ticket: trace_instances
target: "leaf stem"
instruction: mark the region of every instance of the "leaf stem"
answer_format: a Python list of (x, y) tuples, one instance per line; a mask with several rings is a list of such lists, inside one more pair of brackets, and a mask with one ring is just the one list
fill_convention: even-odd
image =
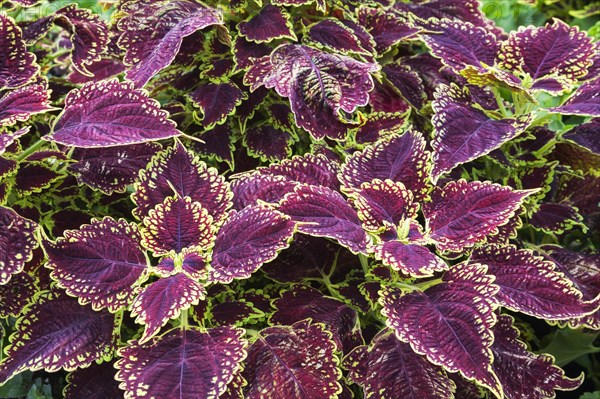
[(369, 271), (368, 258), (367, 256), (363, 254), (359, 254), (359, 259), (365, 276), (367, 276), (367, 275)]
[(184, 330), (185, 328), (186, 330), (189, 325), (188, 322), (188, 309), (184, 309), (186, 310), (182, 310), (180, 316), (180, 329)]
[(18, 155), (17, 161), (20, 162), (26, 159), (32, 154), (43, 146), (47, 141), (43, 139), (40, 138), (40, 139), (30, 146), (25, 150)]

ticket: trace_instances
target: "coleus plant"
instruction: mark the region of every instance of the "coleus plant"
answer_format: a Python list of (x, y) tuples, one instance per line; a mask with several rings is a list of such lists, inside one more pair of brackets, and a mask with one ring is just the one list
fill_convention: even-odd
[(553, 357), (542, 352), (534, 330), (545, 320), (551, 329), (600, 331), (599, 179), (600, 47), (583, 31), (558, 19), (506, 33), (483, 15), (477, 1), (432, 0), (415, 2), (302, 0), (270, 1), (123, 0), (86, 10), (73, 4), (51, 11), (42, 1), (4, 1), (8, 13), (0, 14), (0, 318), (8, 341), (0, 362), (0, 383), (7, 387), (26, 370), (66, 375), (66, 385), (52, 388), (66, 398), (405, 398), (552, 398), (560, 391), (577, 389), (585, 375), (566, 376)]

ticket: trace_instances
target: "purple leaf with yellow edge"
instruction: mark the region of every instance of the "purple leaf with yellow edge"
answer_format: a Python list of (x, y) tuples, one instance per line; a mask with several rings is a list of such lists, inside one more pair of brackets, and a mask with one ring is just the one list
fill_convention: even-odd
[(486, 265), (490, 275), (495, 276), (494, 283), (501, 288), (496, 297), (501, 305), (512, 310), (548, 320), (562, 320), (583, 316), (592, 312), (600, 306), (600, 297), (593, 301), (582, 301), (582, 294), (573, 286), (572, 282), (556, 269), (554, 263), (535, 255), (529, 250), (518, 249), (514, 246), (487, 245), (476, 249), (471, 256), (471, 261)]
[(457, 166), (475, 159), (492, 151), (521, 134), (533, 120), (528, 114), (516, 119), (504, 119), (496, 120), (489, 117), (482, 111), (472, 106), (470, 96), (467, 92), (455, 85), (450, 86), (441, 86), (436, 93), (432, 106), (435, 113), (432, 119), (436, 132), (432, 145), (434, 150), (432, 176), (434, 182), (443, 174), (450, 171)]
[(134, 300), (131, 306), (131, 316), (136, 317), (135, 322), (145, 325), (144, 333), (138, 342), (143, 344), (159, 332), (160, 329), (171, 319), (178, 317), (182, 311), (189, 309), (190, 306), (197, 305), (201, 299), (205, 299), (206, 291), (203, 286), (183, 273), (179, 273), (168, 277), (161, 278), (145, 287)]
[(103, 148), (95, 148), (75, 149), (72, 158), (78, 161), (68, 166), (68, 170), (75, 174), (79, 182), (106, 193), (123, 192), (127, 186), (132, 184), (137, 180), (139, 171), (145, 168), (150, 160), (161, 149), (160, 145), (153, 143), (142, 143), (132, 145)]
[(423, 200), (429, 188), (428, 169), (428, 162), (429, 154), (425, 149), (426, 143), (422, 134), (416, 131), (410, 130), (401, 135), (383, 139), (348, 157), (338, 176), (343, 185), (350, 188), (359, 188), (363, 182), (369, 182), (375, 179), (385, 180), (389, 179), (395, 182), (402, 182), (407, 189), (412, 191), (416, 201)]
[(193, 279), (199, 279), (203, 280), (207, 278), (208, 272), (207, 267), (208, 257), (198, 252), (196, 248), (190, 248), (178, 254), (171, 254), (173, 257), (164, 256), (156, 267), (155, 271), (163, 277), (168, 277), (182, 271)]
[(254, 59), (245, 74), (243, 80), (243, 84), (250, 87), (250, 91), (254, 91), (263, 86), (266, 78), (271, 74), (273, 70), (273, 66), (271, 62), (271, 57), (268, 55), (262, 57)]
[(496, 37), (485, 29), (474, 25), (465, 21), (455, 21), (444, 19), (425, 23), (427, 30), (420, 35), (430, 48), (433, 55), (441, 59), (443, 63), (451, 68), (458, 74), (468, 66), (472, 66), (479, 70), (486, 70), (486, 66), (493, 66), (495, 62), (500, 46), (496, 41)]
[(399, 90), (403, 98), (407, 100), (411, 105), (418, 109), (422, 108), (427, 100), (427, 96), (423, 84), (421, 77), (410, 66), (399, 64), (390, 64), (385, 66), (382, 70), (385, 74), (388, 80), (392, 83), (395, 88)]
[(0, 385), (12, 376), (26, 370), (44, 370), (48, 372), (55, 372), (61, 369), (71, 371), (91, 364), (94, 360), (111, 357), (116, 347), (118, 333), (114, 327), (120, 323), (119, 317), (105, 311), (95, 311), (89, 306), (81, 306), (76, 299), (69, 297), (63, 293), (45, 291), (35, 296), (35, 303), (26, 308), (23, 315), (17, 322), (14, 333), (10, 338), (10, 344), (6, 349), (6, 356), (0, 364)]
[(119, 389), (118, 383), (115, 379), (116, 370), (111, 362), (104, 362), (100, 364), (92, 363), (89, 367), (77, 369), (67, 375), (66, 380), (67, 384), (63, 392), (65, 399), (79, 399), (83, 398), (92, 399), (123, 399), (123, 391)]
[(37, 227), (36, 223), (17, 214), (13, 209), (0, 206), (0, 285), (4, 285), (10, 281), (13, 274), (21, 273), (27, 261), (31, 259), (33, 250), (37, 245), (37, 241), (35, 234)]
[(600, 154), (600, 134), (597, 133), (600, 131), (600, 118), (596, 118), (586, 123), (578, 125), (564, 134), (562, 137), (572, 141), (596, 154)]
[(135, 0), (128, 0), (120, 3), (120, 11), (124, 17), (117, 21), (117, 29), (122, 32), (118, 42), (118, 46), (126, 50), (124, 63), (130, 67), (125, 76), (134, 82), (137, 88), (143, 86), (158, 72), (172, 63), (180, 48), (184, 38), (200, 30), (212, 25), (222, 24), (222, 17), (219, 11), (192, 0), (178, 0), (174, 1), (166, 0), (155, 1)]
[(578, 210), (569, 204), (559, 203), (542, 203), (529, 220), (530, 225), (536, 229), (549, 233), (559, 234), (571, 229), (576, 225), (585, 226), (583, 223), (583, 217), (579, 214)]
[(179, 253), (188, 248), (195, 247), (207, 249), (214, 239), (215, 231), (212, 218), (201, 204), (187, 197), (167, 197), (165, 201), (149, 211), (147, 216), (143, 219), (142, 238), (142, 244), (153, 252), (156, 257), (172, 252)]
[(234, 83), (207, 83), (200, 86), (189, 95), (194, 105), (200, 108), (203, 116), (201, 120), (204, 127), (209, 127), (223, 122), (235, 109), (235, 107), (241, 104), (244, 94)]
[(408, 113), (402, 113), (372, 112), (367, 117), (365, 123), (355, 130), (355, 138), (356, 142), (361, 144), (372, 143), (386, 136), (390, 136), (400, 134), (405, 131), (408, 118)]
[(0, 318), (4, 319), (10, 316), (16, 317), (22, 312), (25, 307), (38, 291), (34, 277), (30, 274), (26, 272), (22, 272), (12, 276), (9, 282), (4, 284), (0, 284)]
[(387, 317), (387, 324), (395, 330), (396, 335), (401, 341), (409, 343), (416, 353), (425, 355), (430, 362), (440, 365), (450, 372), (459, 372), (469, 380), (473, 380), (492, 391), (496, 396), (501, 397), (501, 385), (491, 367), (493, 357), (490, 347), (493, 342), (492, 326), (497, 322), (493, 311), (495, 306), (493, 298), (499, 287), (493, 285), (493, 277), (486, 274), (486, 267), (475, 263), (471, 264), (462, 263), (454, 266), (444, 274), (442, 282), (423, 291), (416, 290), (406, 294), (396, 288), (385, 288), (380, 301), (383, 307), (382, 313)]
[(102, 58), (98, 61), (94, 62), (85, 68), (94, 76), (87, 76), (75, 70), (69, 74), (67, 78), (69, 82), (77, 84), (83, 84), (92, 81), (97, 81), (107, 79), (119, 74), (125, 70), (125, 66), (120, 61), (110, 58)]
[(249, 128), (245, 133), (244, 138), (244, 142), (251, 154), (257, 154), (261, 159), (268, 160), (282, 160), (288, 158), (291, 154), (291, 144), (293, 139), (291, 135), (288, 131), (281, 130), (268, 124)]
[(39, 67), (35, 62), (35, 55), (27, 50), (25, 42), (23, 41), (21, 29), (15, 24), (14, 20), (5, 14), (0, 14), (0, 90), (16, 88), (22, 86), (32, 79), (39, 71)]
[(554, 19), (552, 24), (548, 23), (542, 27), (522, 27), (516, 32), (512, 32), (509, 37), (502, 45), (502, 49), (499, 54), (500, 66), (511, 71), (521, 71), (530, 75), (534, 82), (534, 89), (537, 81), (540, 88), (545, 88), (552, 92), (561, 92), (586, 75), (592, 63), (595, 47), (592, 37), (588, 36), (585, 31), (580, 31), (577, 26), (571, 27), (558, 19)]
[(413, 202), (413, 195), (411, 191), (407, 190), (404, 184), (387, 179), (383, 181), (378, 179), (373, 179), (372, 181), (362, 183), (359, 189), (350, 189), (346, 190), (350, 197), (355, 209), (357, 209), (359, 218), (362, 222), (363, 227), (368, 231), (377, 232), (384, 228), (390, 228), (395, 232), (400, 223), (407, 219), (411, 219), (417, 217), (418, 204)]
[(49, 103), (49, 95), (46, 85), (42, 84), (33, 84), (10, 91), (5, 92), (0, 98), (0, 126), (9, 126), (14, 124), (18, 121), (26, 121), (32, 115), (53, 110)]
[(295, 230), (295, 222), (281, 212), (269, 209), (261, 205), (254, 205), (245, 208), (238, 212), (232, 210), (227, 219), (219, 231), (213, 249), (209, 281), (216, 282), (229, 283), (234, 279), (243, 279), (248, 277), (265, 263), (274, 259), (279, 251), (288, 247)]
[(87, 9), (78, 9), (76, 4), (70, 4), (56, 11), (54, 23), (68, 30), (71, 34), (70, 39), (72, 46), (71, 55), (73, 68), (81, 74), (93, 77), (93, 73), (88, 70), (88, 66), (101, 59), (102, 53), (106, 52), (109, 41), (109, 30), (106, 22), (98, 15)]
[(443, 370), (438, 366), (430, 362), (424, 357), (415, 353), (409, 345), (397, 339), (391, 330), (385, 329), (377, 334), (368, 346), (361, 346), (356, 348), (343, 359), (343, 367), (349, 370), (348, 379), (362, 387), (365, 398), (392, 399), (453, 399), (454, 385)]
[(232, 194), (228, 184), (215, 168), (209, 167), (193, 152), (187, 149), (178, 141), (174, 146), (162, 151), (153, 157), (146, 170), (140, 172), (140, 177), (132, 197), (137, 207), (134, 211), (134, 215), (141, 219), (147, 215), (150, 209), (161, 203), (168, 197), (175, 195), (181, 197), (189, 196), (193, 201), (200, 202), (212, 217), (215, 224), (219, 224), (225, 216), (227, 210), (231, 205)]
[(227, 300), (227, 301), (214, 305), (210, 310), (212, 323), (217, 326), (224, 326), (241, 325), (245, 324), (254, 316), (258, 316), (261, 312), (257, 309), (253, 307), (251, 303), (244, 301)]
[(0, 134), (0, 155), (4, 154), (5, 151), (19, 138), (27, 134), (30, 130), (30, 126), (26, 126), (16, 131), (11, 133), (4, 133)]
[(558, 107), (550, 108), (548, 110), (555, 113), (570, 115), (576, 115), (600, 117), (600, 79), (597, 79), (584, 84), (573, 93), (565, 103)]
[(517, 211), (526, 197), (536, 192), (538, 190), (514, 190), (507, 186), (502, 186), (494, 183), (477, 181), (469, 182), (462, 179), (447, 183), (443, 189), (437, 188), (432, 195), (432, 201), (423, 205), (423, 210), (430, 233), (430, 238), (434, 240), (439, 251), (460, 251), (466, 248), (484, 240), (487, 235), (497, 232), (497, 227), (506, 223)]
[(375, 82), (374, 90), (370, 94), (369, 104), (373, 112), (378, 112), (398, 114), (407, 114), (410, 109), (410, 105), (402, 96), (399, 90), (389, 82), (382, 82), (384, 83)]
[(255, 60), (269, 55), (272, 49), (266, 44), (247, 41), (244, 37), (239, 36), (234, 40), (233, 51), (234, 58), (238, 69), (246, 69), (253, 65)]
[(358, 324), (358, 316), (356, 311), (344, 303), (336, 299), (323, 296), (321, 292), (313, 288), (303, 285), (294, 285), (291, 289), (282, 293), (280, 298), (273, 301), (273, 305), (276, 309), (270, 320), (273, 324), (291, 325), (302, 320), (309, 318), (315, 323), (323, 323), (331, 334), (338, 351), (347, 353), (363, 342), (360, 328)]
[(54, 182), (59, 179), (62, 175), (54, 170), (44, 162), (22, 162), (20, 165), (15, 178), (15, 188), (22, 195), (24, 195), (35, 192), (39, 192), (43, 189), (50, 186)]
[[(326, 136), (335, 139), (342, 139), (346, 136), (344, 126), (352, 121), (344, 118), (340, 112), (353, 113), (357, 107), (367, 105), (369, 97), (368, 92), (373, 89), (373, 80), (370, 73), (380, 69), (376, 64), (360, 62), (345, 56), (327, 53), (307, 46), (287, 44), (276, 48), (270, 56), (271, 69), (263, 80), (265, 86), (276, 90), (279, 95), (289, 98), (297, 125), (305, 129), (318, 140)], [(328, 128), (335, 129), (330, 132)]]
[(287, 38), (292, 40), (296, 40), (288, 14), (284, 9), (274, 5), (267, 5), (259, 11), (251, 16), (248, 20), (241, 22), (237, 25), (240, 35), (245, 37), (247, 40), (255, 42), (268, 42), (274, 39), (278, 39)]
[(204, 330), (190, 328), (174, 329), (159, 337), (155, 337), (145, 344), (135, 340), (118, 351), (122, 358), (115, 364), (119, 371), (115, 379), (122, 381), (119, 387), (125, 391), (125, 397), (132, 399), (171, 398), (175, 395), (179, 399), (218, 399), (226, 390), (228, 385), (239, 370), (241, 361), (246, 357), (246, 341), (242, 338), (244, 330), (230, 327), (224, 327)]
[(298, 231), (309, 235), (332, 238), (336, 240), (343, 246), (348, 248), (354, 253), (366, 253), (368, 245), (370, 241), (364, 230), (356, 212), (341, 194), (325, 187), (302, 185), (297, 187), (293, 193), (288, 193), (280, 203), (279, 210), (288, 215), (298, 224)]
[(571, 391), (580, 386), (583, 380), (583, 375), (577, 378), (569, 378), (565, 376), (564, 371), (554, 364), (554, 359), (551, 355), (543, 354), (535, 354), (527, 350), (527, 345), (519, 339), (519, 331), (513, 325), (513, 318), (508, 315), (499, 315), (497, 323), (493, 328), (494, 342), (491, 347), (494, 358), (492, 366), (502, 385), (505, 398), (510, 399), (528, 398), (533, 399), (541, 399), (555, 397), (555, 390), (562, 390)]
[(363, 44), (351, 28), (342, 22), (335, 19), (326, 19), (309, 26), (307, 35), (302, 39), (308, 44), (345, 54), (350, 53), (365, 55), (371, 55), (370, 51), (362, 47)]
[(233, 205), (235, 210), (241, 210), (247, 206), (257, 204), (258, 200), (269, 203), (278, 203), (287, 193), (292, 192), (298, 183), (291, 181), (283, 176), (254, 173), (247, 175), (242, 175), (231, 183), (231, 187), (233, 194)]
[(261, 331), (257, 339), (249, 348), (245, 368), (242, 374), (249, 384), (244, 389), (244, 398), (249, 399), (271, 399), (286, 398), (321, 399), (334, 399), (341, 390), (341, 386), (338, 380), (341, 376), (334, 353), (336, 347), (324, 325), (320, 324), (311, 324), (308, 320), (297, 323), (290, 327), (286, 326), (269, 327)]
[(148, 142), (177, 136), (181, 133), (175, 129), (175, 123), (167, 118), (168, 113), (160, 109), (159, 103), (155, 100), (148, 97), (146, 92), (134, 88), (132, 83), (118, 81), (114, 80), (87, 83), (82, 88), (72, 90), (65, 99), (65, 108), (54, 124), (52, 133), (43, 138), (62, 144), (79, 147), (105, 147)]
[(234, 138), (232, 130), (228, 123), (223, 123), (225, 124), (215, 126), (211, 129), (202, 133), (201, 137), (202, 143), (198, 142), (194, 143), (194, 149), (199, 153), (210, 156), (214, 156), (217, 161), (226, 162), (232, 169), (234, 160), (233, 156), (233, 152), (235, 149), (233, 142)]
[(420, 29), (410, 25), (408, 21), (397, 13), (392, 12), (388, 10), (381, 10), (365, 7), (360, 7), (357, 12), (359, 22), (373, 38), (376, 44), (375, 48), (378, 54), (382, 54), (388, 51), (395, 45), (401, 42), (415, 37), (419, 33)]
[(324, 12), (326, 9), (326, 4), (325, 0), (272, 0), (271, 3), (273, 4), (287, 6), (292, 6), (296, 7), (311, 4), (316, 2), (316, 9)]
[(389, 266), (405, 275), (413, 277), (425, 277), (433, 275), (434, 272), (442, 271), (448, 269), (448, 265), (425, 246), (401, 242), (402, 241), (392, 240), (377, 245), (374, 249), (374, 254), (376, 259), (381, 260), (383, 264)]
[(51, 276), (70, 295), (77, 296), (82, 304), (91, 303), (94, 309), (108, 308), (112, 312), (128, 305), (138, 290), (141, 280), (145, 279), (147, 264), (145, 254), (139, 243), (141, 238), (136, 225), (122, 219), (118, 221), (106, 216), (103, 220), (92, 220), (91, 224), (84, 225), (78, 230), (67, 230), (64, 234), (64, 238), (60, 238), (54, 243), (43, 240), (43, 246), (48, 258), (48, 266), (52, 271)]

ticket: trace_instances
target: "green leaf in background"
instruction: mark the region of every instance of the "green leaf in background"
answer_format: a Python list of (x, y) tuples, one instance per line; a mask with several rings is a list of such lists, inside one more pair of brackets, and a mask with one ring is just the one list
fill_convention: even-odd
[(558, 329), (554, 335), (550, 343), (539, 351), (541, 353), (548, 353), (554, 356), (558, 366), (561, 367), (571, 362), (584, 355), (600, 352), (600, 347), (594, 346), (594, 342), (600, 334), (600, 332), (589, 333), (578, 330), (566, 329)]

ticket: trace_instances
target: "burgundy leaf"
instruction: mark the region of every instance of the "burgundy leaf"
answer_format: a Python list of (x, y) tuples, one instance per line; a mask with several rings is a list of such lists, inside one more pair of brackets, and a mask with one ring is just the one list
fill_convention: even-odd
[(219, 224), (223, 219), (227, 210), (231, 205), (232, 194), (224, 178), (218, 174), (217, 170), (208, 166), (197, 156), (178, 142), (173, 146), (155, 155), (145, 171), (140, 172), (140, 178), (132, 198), (137, 207), (134, 211), (134, 215), (141, 219), (147, 215), (150, 209), (161, 203), (168, 197), (175, 195), (182, 197), (188, 196), (194, 201), (200, 202), (212, 217), (215, 224)]
[(294, 192), (286, 195), (280, 204), (279, 210), (291, 217), (293, 221), (298, 222), (298, 231), (306, 234), (336, 239), (342, 245), (348, 248), (354, 253), (365, 253), (369, 243), (369, 239), (362, 227), (356, 211), (349, 204), (340, 194), (325, 187), (303, 185), (297, 187)]
[(217, 304), (212, 307), (210, 312), (212, 317), (212, 322), (217, 326), (228, 326), (244, 324), (253, 316), (260, 314), (260, 311), (254, 308), (251, 303), (243, 301), (227, 301), (222, 303)]
[(249, 382), (244, 391), (246, 399), (267, 399), (290, 398), (317, 399), (334, 399), (341, 390), (338, 380), (341, 376), (334, 353), (335, 345), (330, 339), (330, 335), (322, 324), (313, 324), (306, 321), (297, 323), (291, 327), (269, 327), (260, 332), (258, 338), (249, 348), (245, 368), (242, 375)]
[(228, 163), (233, 169), (233, 151), (236, 149), (232, 142), (233, 142), (234, 138), (232, 130), (228, 124), (224, 122), (224, 124), (215, 126), (201, 135), (201, 139), (205, 143), (196, 142), (193, 147), (200, 153), (215, 157), (219, 161), (223, 161)]
[(126, 186), (133, 184), (137, 179), (140, 170), (144, 169), (161, 147), (154, 143), (142, 143), (132, 145), (102, 148), (76, 149), (73, 154), (73, 158), (79, 160), (68, 167), (70, 171), (76, 174), (78, 182), (86, 184), (95, 189), (108, 193), (125, 191)]
[(378, 54), (382, 54), (390, 50), (396, 44), (400, 42), (414, 37), (421, 30), (410, 25), (406, 19), (402, 18), (397, 14), (387, 10), (380, 10), (364, 7), (358, 8), (358, 21), (372, 36), (376, 44), (375, 48)]
[(0, 318), (4, 319), (10, 316), (16, 317), (20, 315), (25, 307), (31, 300), (38, 291), (35, 279), (32, 275), (26, 272), (22, 272), (12, 276), (9, 282), (0, 285)]
[(562, 137), (572, 141), (596, 154), (600, 154), (600, 136), (598, 133), (600, 130), (600, 118), (595, 118), (587, 123), (581, 124), (576, 126), (572, 129), (565, 133)]
[(518, 119), (504, 119), (496, 120), (489, 117), (482, 111), (470, 105), (470, 100), (468, 94), (457, 86), (441, 86), (436, 93), (436, 98), (432, 105), (435, 113), (432, 122), (436, 130), (436, 135), (432, 143), (434, 151), (432, 177), (435, 181), (444, 173), (451, 171), (454, 167), (477, 158), (488, 153), (521, 134), (532, 121), (532, 118), (526, 115)]
[(421, 133), (414, 131), (409, 131), (400, 136), (394, 136), (388, 139), (383, 139), (373, 145), (365, 147), (363, 151), (355, 153), (346, 160), (339, 175), (339, 179), (346, 187), (359, 188), (363, 182), (369, 182), (375, 179), (385, 180), (389, 179), (395, 182), (400, 182), (413, 193), (416, 201), (420, 201), (424, 198), (429, 187), (427, 161), (429, 157), (429, 153), (425, 151), (425, 141)]
[(513, 325), (513, 317), (506, 315), (500, 315), (496, 324), (493, 328), (494, 342), (491, 347), (494, 358), (492, 367), (503, 387), (504, 394), (507, 399), (518, 399), (522, 398), (541, 399), (555, 397), (555, 390), (565, 390), (570, 391), (576, 389), (582, 383), (583, 375), (573, 379), (566, 377), (563, 370), (553, 364), (555, 359), (550, 355), (544, 354), (535, 354), (527, 350), (526, 344), (518, 339), (519, 332)]
[(430, 362), (424, 357), (415, 353), (409, 345), (397, 339), (389, 329), (385, 329), (377, 334), (369, 346), (361, 346), (356, 348), (344, 358), (343, 366), (349, 370), (348, 378), (363, 388), (365, 398), (392, 399), (453, 399), (454, 386), (452, 382), (440, 367)]
[(117, 317), (106, 311), (95, 311), (89, 306), (82, 306), (74, 299), (62, 294), (45, 291), (38, 295), (35, 304), (31, 305), (17, 323), (16, 330), (10, 338), (11, 345), (6, 349), (6, 356), (0, 364), (0, 383), (4, 382), (12, 376), (26, 370), (43, 370), (53, 372), (63, 369), (70, 371), (89, 365), (95, 360), (112, 355), (116, 346), (118, 336), (114, 326), (118, 323)]
[(232, 210), (218, 233), (213, 249), (210, 275), (208, 280), (216, 282), (229, 283), (234, 279), (242, 279), (247, 278), (263, 264), (272, 260), (277, 256), (278, 251), (287, 248), (295, 230), (295, 223), (288, 217), (280, 212), (269, 209), (261, 205), (247, 207), (238, 212)]
[(113, 312), (128, 305), (139, 288), (139, 284), (145, 277), (147, 266), (145, 255), (139, 243), (140, 237), (136, 224), (131, 224), (122, 219), (117, 221), (106, 216), (103, 220), (93, 220), (90, 224), (82, 226), (80, 230), (69, 230), (55, 243), (44, 241), (43, 246), (49, 259), (47, 266), (52, 269), (52, 278), (71, 295), (77, 296), (82, 304), (91, 303), (94, 309), (107, 308)]
[(107, 79), (119, 74), (125, 70), (125, 66), (120, 61), (109, 58), (103, 58), (86, 67), (87, 71), (94, 76), (87, 76), (75, 70), (66, 78), (72, 83), (80, 84)]
[(123, 399), (124, 392), (118, 388), (118, 383), (115, 379), (116, 370), (111, 362), (105, 362), (101, 364), (94, 363), (88, 367), (76, 369), (68, 375), (66, 379), (68, 384), (65, 388), (64, 393), (65, 399), (79, 399), (83, 398), (90, 399)]
[(267, 5), (246, 21), (240, 22), (237, 26), (241, 36), (244, 36), (248, 40), (256, 42), (268, 42), (274, 39), (278, 39), (287, 38), (292, 40), (296, 40), (288, 14), (284, 9), (273, 5)]
[(448, 269), (448, 265), (425, 246), (414, 244), (408, 244), (396, 240), (392, 240), (375, 246), (375, 258), (382, 261), (383, 264), (412, 277), (423, 277), (430, 276), (435, 272)]
[(26, 49), (26, 45), (22, 38), (22, 34), (21, 30), (15, 23), (13, 19), (1, 13), (0, 18), (0, 90), (16, 88), (26, 84), (33, 76), (37, 74), (39, 67), (35, 62), (35, 55)]
[(65, 108), (54, 124), (52, 133), (44, 138), (61, 144), (79, 147), (105, 147), (141, 143), (174, 137), (180, 134), (175, 128), (175, 123), (167, 119), (168, 113), (160, 109), (159, 104), (156, 100), (149, 98), (145, 92), (134, 88), (132, 83), (122, 82), (115, 80), (86, 83), (81, 89), (75, 89), (68, 94), (65, 100)]
[(23, 162), (20, 166), (15, 179), (15, 188), (23, 195), (34, 192), (38, 192), (47, 187), (61, 177), (61, 175), (42, 162)]
[(502, 390), (497, 377), (491, 368), (493, 357), (490, 347), (493, 341), (493, 335), (491, 329), (495, 322), (493, 297), (498, 288), (492, 284), (493, 277), (486, 275), (486, 267), (481, 265), (460, 263), (444, 274), (443, 282), (423, 291), (418, 290), (403, 294), (397, 287), (385, 289), (380, 300), (383, 306), (382, 312), (387, 318), (387, 324), (395, 330), (397, 336), (401, 341), (409, 343), (416, 353), (425, 355), (430, 362), (440, 365), (450, 372), (459, 372), (469, 380), (473, 380), (493, 391), (499, 398)]
[(296, 7), (308, 4), (315, 3), (316, 1), (316, 6), (317, 10), (324, 12), (326, 8), (326, 5), (325, 0), (272, 0), (271, 3), (278, 5), (288, 6), (292, 6)]
[(250, 205), (255, 205), (260, 200), (269, 203), (277, 203), (288, 193), (293, 191), (297, 183), (289, 180), (283, 176), (277, 175), (271, 175), (254, 173), (247, 175), (242, 175), (231, 183), (231, 187), (233, 194), (233, 202), (235, 210), (240, 210)]
[(33, 250), (37, 245), (37, 241), (35, 234), (37, 227), (36, 223), (19, 215), (13, 209), (0, 206), (0, 286), (6, 284), (10, 281), (13, 274), (19, 273), (23, 270), (25, 263), (31, 259)]
[(247, 69), (253, 64), (255, 60), (269, 55), (271, 52), (271, 48), (266, 44), (247, 41), (244, 37), (238, 36), (234, 43), (233, 50), (234, 58), (239, 69)]
[(383, 71), (388, 79), (394, 86), (411, 105), (420, 110), (424, 106), (427, 99), (426, 91), (421, 78), (416, 71), (414, 71), (410, 66), (399, 64), (390, 64), (383, 67)]
[(205, 280), (208, 274), (207, 267), (208, 260), (206, 256), (199, 253), (196, 248), (190, 248), (192, 249), (184, 250), (178, 254), (171, 254), (172, 257), (167, 256), (162, 258), (162, 259), (156, 267), (157, 274), (166, 277), (176, 274), (181, 271), (185, 273), (193, 279)]
[(269, 321), (276, 324), (291, 325), (299, 321), (309, 318), (315, 323), (323, 323), (332, 334), (332, 338), (340, 352), (347, 353), (362, 342), (362, 338), (358, 324), (358, 316), (356, 311), (341, 301), (323, 296), (318, 290), (302, 285), (294, 285), (292, 289), (281, 294), (281, 298), (274, 301), (273, 305), (276, 309)]
[(155, 337), (145, 344), (134, 340), (118, 352), (122, 358), (115, 365), (119, 369), (116, 379), (122, 382), (119, 387), (125, 390), (125, 397), (133, 399), (165, 398), (194, 399), (198, 398), (209, 399), (216, 399), (226, 391), (228, 384), (240, 368), (240, 363), (246, 356), (246, 341), (242, 338), (243, 330), (229, 327), (201, 331), (197, 329), (174, 329), (160, 337)]
[(582, 294), (573, 286), (572, 282), (556, 269), (554, 263), (534, 255), (531, 251), (518, 249), (513, 246), (488, 245), (475, 250), (471, 256), (471, 260), (488, 266), (488, 273), (496, 277), (494, 283), (500, 287), (497, 297), (500, 304), (512, 310), (548, 320), (562, 320), (581, 317), (594, 311), (600, 306), (600, 296), (597, 300), (589, 302), (582, 300)]
[(583, 85), (579, 88), (573, 94), (563, 105), (548, 109), (553, 112), (570, 115), (579, 115), (600, 117), (600, 79), (596, 79)]
[(33, 84), (14, 90), (6, 92), (0, 99), (0, 126), (13, 125), (18, 121), (26, 121), (32, 115), (47, 112), (54, 109), (49, 105), (49, 96), (47, 88), (44, 84)]
[(187, 310), (190, 306), (199, 304), (199, 300), (204, 299), (206, 292), (203, 286), (199, 283), (182, 273), (164, 278), (161, 278), (145, 287), (136, 298), (131, 306), (131, 316), (136, 318), (135, 322), (145, 325), (144, 333), (138, 342), (145, 343), (152, 337), (171, 319), (178, 317), (183, 310)]
[(291, 156), (291, 150), (290, 146), (292, 141), (292, 137), (289, 132), (281, 130), (268, 124), (248, 129), (245, 133), (244, 142), (250, 151), (265, 160), (282, 160)]
[(539, 209), (531, 216), (530, 223), (533, 227), (541, 230), (547, 232), (559, 234), (572, 228), (573, 226), (578, 224), (582, 225), (583, 217), (578, 213), (577, 209), (568, 204), (545, 203), (540, 204)]
[(165, 255), (171, 251), (179, 253), (187, 248), (196, 247), (207, 249), (211, 244), (215, 234), (213, 226), (213, 220), (206, 209), (199, 203), (187, 197), (169, 197), (162, 203), (153, 208), (143, 220), (142, 243), (145, 247), (151, 250), (155, 256)]
[(457, 181), (451, 181), (442, 189), (437, 189), (432, 196), (432, 202), (423, 204), (423, 210), (430, 232), (430, 236), (436, 243), (437, 248), (442, 251), (460, 251), (467, 247), (484, 240), (487, 235), (497, 232), (497, 227), (506, 223), (517, 211), (525, 198), (538, 190), (513, 190), (509, 187), (487, 182), (474, 181), (469, 183), (462, 179)]
[[(362, 43), (353, 30), (342, 22), (334, 19), (325, 19), (309, 27), (307, 34), (304, 39), (308, 44), (314, 45), (343, 54), (352, 53), (364, 55), (371, 55), (370, 51), (362, 47)], [(369, 34), (365, 32), (367, 36)]]
[(154, 75), (164, 68), (170, 65), (178, 52), (185, 37), (209, 26), (222, 23), (222, 17), (220, 12), (193, 0), (161, 0), (157, 1), (135, 0), (127, 0), (120, 4), (120, 9), (123, 13), (124, 17), (117, 22), (118, 29), (123, 32), (118, 41), (118, 46), (126, 50), (124, 61), (126, 65), (131, 66), (126, 74), (127, 78), (133, 81), (136, 87), (144, 86)]
[(223, 122), (227, 116), (234, 112), (235, 107), (241, 104), (244, 93), (234, 83), (210, 83), (200, 86), (189, 95), (195, 105), (199, 107), (203, 115), (202, 124), (205, 127), (210, 127), (215, 124), (219, 124)]
[(407, 114), (403, 113), (372, 112), (367, 116), (367, 120), (355, 132), (355, 138), (356, 142), (362, 144), (375, 142), (384, 137), (398, 135), (406, 130)]
[[(0, 156), (19, 138), (30, 132), (30, 126), (27, 126), (20, 129), (15, 132), (9, 133), (4, 133), (0, 134)], [(0, 170), (0, 175), (4, 174)]]

